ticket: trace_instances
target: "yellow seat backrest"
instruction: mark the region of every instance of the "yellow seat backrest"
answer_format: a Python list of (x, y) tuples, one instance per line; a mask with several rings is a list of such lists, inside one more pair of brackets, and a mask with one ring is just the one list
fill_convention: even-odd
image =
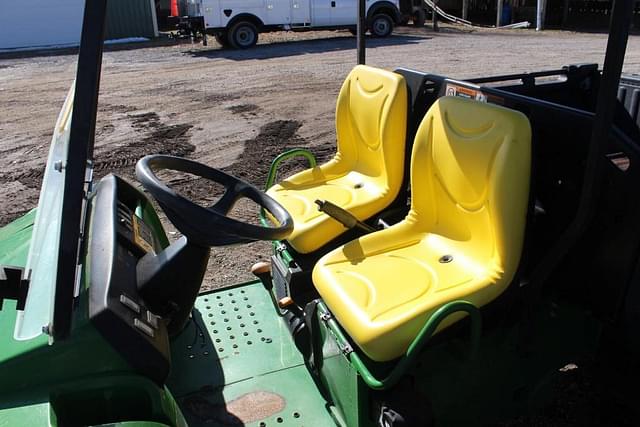
[(490, 299), (500, 293), (513, 277), (519, 263), (524, 236), (529, 193), (531, 153), (531, 133), (529, 121), (522, 113), (497, 106), (460, 98), (443, 97), (432, 106), (419, 127), (413, 148), (411, 171), (412, 201), (408, 221), (415, 221), (418, 230), (439, 235), (464, 244), (465, 257), (476, 265), (493, 266), (497, 272), (502, 272), (501, 289), (489, 289)]
[(319, 212), (314, 202), (317, 198), (327, 200), (350, 212), (360, 220), (366, 220), (390, 205), (398, 195), (403, 181), (408, 100), (405, 81), (401, 75), (388, 71), (366, 66), (356, 66), (347, 77), (341, 88), (336, 104), (336, 128), (337, 150), (335, 156), (327, 162), (312, 169), (308, 169), (294, 175), (273, 186), (268, 193), (284, 206), (294, 218), (294, 229), (287, 240), (294, 249), (301, 253), (309, 253), (317, 250), (345, 231), (344, 226), (324, 213)]
[(355, 67), (350, 73), (343, 84), (337, 100), (336, 111), (336, 123), (337, 153), (334, 159), (335, 173), (355, 171), (367, 176), (376, 178), (379, 184), (395, 195), (399, 190), (402, 181), (406, 125), (406, 115), (407, 105), (406, 86), (402, 76), (388, 71), (361, 65)]
[[(526, 222), (530, 178), (531, 134), (529, 122), (522, 113), (497, 106), (460, 98), (444, 97), (433, 103), (420, 125), (413, 146), (410, 175), (411, 185), (411, 209), (404, 220), (386, 229), (360, 237), (329, 253), (319, 260), (314, 269), (313, 282), (320, 295), (336, 318), (367, 356), (376, 361), (387, 361), (402, 355), (433, 313), (445, 304), (462, 299), (480, 308), (498, 297), (512, 282), (520, 260)], [(439, 326), (439, 331), (463, 317), (460, 312), (445, 318)]]

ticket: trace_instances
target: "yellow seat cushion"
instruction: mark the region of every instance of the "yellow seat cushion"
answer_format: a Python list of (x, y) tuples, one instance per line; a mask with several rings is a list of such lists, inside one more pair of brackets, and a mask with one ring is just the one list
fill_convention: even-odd
[(387, 207), (397, 196), (403, 179), (407, 112), (407, 92), (403, 77), (395, 73), (366, 66), (356, 66), (345, 80), (338, 97), (336, 109), (336, 127), (337, 153), (331, 160), (312, 169), (308, 169), (286, 179), (270, 188), (267, 193), (285, 207), (294, 219), (294, 229), (288, 240), (292, 247), (301, 254), (315, 251), (345, 231), (344, 226), (318, 210), (314, 202), (317, 199), (327, 200), (349, 211), (360, 220), (365, 220)]
[[(521, 113), (497, 106), (459, 98), (445, 97), (434, 103), (420, 125), (414, 143), (411, 162), (411, 210), (403, 221), (387, 229), (364, 236), (336, 249), (320, 259), (313, 271), (314, 285), (339, 322), (363, 351), (375, 361), (387, 361), (402, 355), (432, 313), (446, 303), (456, 300), (467, 300), (479, 307), (487, 304), (503, 292), (512, 280), (519, 263), (526, 221), (531, 157), (531, 134), (529, 122)], [(463, 315), (453, 315), (442, 323), (440, 330), (458, 320)]]

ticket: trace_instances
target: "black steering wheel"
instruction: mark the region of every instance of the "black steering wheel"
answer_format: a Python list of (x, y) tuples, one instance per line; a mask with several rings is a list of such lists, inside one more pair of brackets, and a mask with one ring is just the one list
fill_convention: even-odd
[[(137, 162), (136, 169), (137, 179), (152, 195), (160, 205), (169, 219), (190, 242), (203, 246), (221, 246), (261, 240), (283, 240), (293, 231), (293, 221), (289, 213), (276, 201), (250, 184), (216, 169), (188, 159), (164, 155), (148, 155)], [(226, 188), (223, 196), (209, 208), (203, 207), (180, 195), (163, 183), (153, 171), (171, 170), (189, 173), (221, 184)], [(275, 227), (267, 227), (250, 224), (227, 217), (237, 200), (243, 197), (252, 200), (271, 214), (279, 225)]]

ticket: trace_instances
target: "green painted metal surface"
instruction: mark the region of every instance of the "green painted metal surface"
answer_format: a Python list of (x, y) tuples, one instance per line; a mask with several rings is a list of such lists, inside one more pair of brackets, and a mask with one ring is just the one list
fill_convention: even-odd
[[(85, 286), (81, 288), (74, 315), (73, 329), (69, 339), (50, 343), (47, 334), (41, 334), (30, 339), (16, 339), (13, 334), (17, 317), (15, 300), (5, 301), (0, 314), (0, 426), (29, 426), (84, 425), (140, 419), (165, 423), (172, 426), (185, 426), (186, 423), (170, 393), (143, 377), (137, 375), (118, 353), (111, 347), (93, 327), (88, 318), (87, 307), (87, 282), (85, 274)], [(35, 214), (35, 210), (0, 229), (0, 263), (25, 266)]]
[[(169, 381), (170, 388), (177, 397), (189, 391), (206, 386), (219, 386), (244, 380), (250, 377), (303, 364), (303, 359), (292, 341), (289, 331), (276, 313), (267, 292), (260, 283), (256, 282), (246, 286), (230, 288), (199, 296), (195, 304), (194, 319), (172, 343), (172, 374)], [(194, 373), (189, 377), (185, 376), (185, 372)], [(223, 365), (225, 369), (211, 369)]]
[(58, 423), (53, 410), (49, 402), (41, 402), (39, 403), (29, 403), (19, 406), (0, 410), (0, 427), (29, 426), (46, 426), (57, 427)]
[(322, 396), (307, 369), (303, 359), (282, 319), (277, 315), (268, 293), (259, 281), (201, 295), (196, 302), (194, 320), (172, 343), (172, 372), (167, 386), (178, 400), (190, 426), (207, 425), (231, 425), (241, 422), (248, 426), (312, 426), (323, 427), (336, 425), (327, 408), (328, 404)]
[(322, 351), (322, 358), (320, 370), (321, 381), (328, 391), (335, 405), (334, 416), (340, 424), (350, 427), (357, 427), (372, 426), (373, 424), (369, 418), (369, 391), (357, 370), (343, 351), (346, 345), (350, 345), (342, 335), (336, 335), (333, 330), (320, 317), (330, 314), (323, 305), (319, 303), (317, 313), (317, 328)]
[(25, 396), (17, 395), (13, 401), (4, 397), (0, 398), (0, 427), (92, 425), (106, 425), (150, 427), (165, 426), (187, 427), (186, 422), (169, 392), (159, 388), (148, 380), (136, 375), (121, 375), (117, 374), (84, 378), (76, 381), (61, 382), (50, 387), (33, 389)]
[(23, 216), (8, 224), (0, 229), (0, 264), (24, 267), (26, 263), (36, 210), (34, 209)]
[[(0, 379), (0, 395), (17, 373), (8, 365), (9, 361), (44, 347), (47, 343), (47, 339), (41, 336), (36, 339), (24, 341), (18, 341), (13, 338), (17, 314), (16, 307), (16, 301), (6, 299), (3, 304), (3, 308), (0, 312)], [(26, 265), (33, 225), (36, 214), (35, 209), (0, 229), (0, 264), (22, 267)]]

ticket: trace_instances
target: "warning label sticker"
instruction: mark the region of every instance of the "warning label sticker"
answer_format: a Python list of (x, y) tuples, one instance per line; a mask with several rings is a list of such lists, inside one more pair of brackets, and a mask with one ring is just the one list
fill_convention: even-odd
[(485, 102), (487, 101), (487, 97), (479, 90), (461, 86), (452, 84), (447, 84), (445, 92), (446, 96), (455, 96), (469, 99), (473, 99), (478, 101)]
[(455, 96), (470, 99), (476, 100), (482, 102), (487, 102), (495, 104), (504, 105), (504, 99), (496, 96), (491, 95), (487, 95), (478, 89), (471, 88), (459, 85), (449, 83), (446, 85), (445, 96)]

